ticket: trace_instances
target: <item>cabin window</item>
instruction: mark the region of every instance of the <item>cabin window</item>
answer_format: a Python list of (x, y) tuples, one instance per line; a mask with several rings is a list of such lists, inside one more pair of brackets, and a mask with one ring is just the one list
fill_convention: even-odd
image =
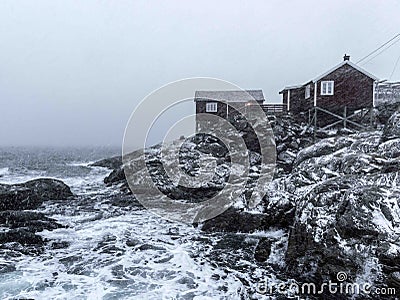
[(334, 81), (322, 81), (321, 84), (321, 95), (333, 95), (334, 93)]
[(305, 89), (305, 99), (308, 99), (310, 97), (311, 93), (311, 86), (309, 85), (307, 85)]
[(206, 112), (217, 112), (217, 103), (215, 102), (209, 102), (211, 103), (206, 103)]

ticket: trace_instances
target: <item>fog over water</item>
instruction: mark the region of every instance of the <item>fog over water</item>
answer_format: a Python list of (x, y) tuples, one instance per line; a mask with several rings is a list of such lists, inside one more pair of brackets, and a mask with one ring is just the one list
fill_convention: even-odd
[[(344, 54), (349, 54), (354, 63), (398, 33), (400, 26), (400, 3), (396, 1), (228, 1), (98, 1), (60, 2), (49, 1), (0, 1), (0, 146), (36, 145), (67, 146), (120, 146), (126, 124), (135, 106), (150, 92), (172, 81), (195, 76), (221, 78), (247, 89), (263, 89), (266, 99), (271, 102), (280, 103), (279, 90), (286, 85), (303, 83), (324, 72), (341, 61)], [(360, 65), (379, 78), (389, 79), (400, 52), (400, 42), (370, 61)], [(393, 74), (391, 80), (400, 80), (400, 66)], [(194, 105), (184, 108), (188, 115), (194, 112)]]

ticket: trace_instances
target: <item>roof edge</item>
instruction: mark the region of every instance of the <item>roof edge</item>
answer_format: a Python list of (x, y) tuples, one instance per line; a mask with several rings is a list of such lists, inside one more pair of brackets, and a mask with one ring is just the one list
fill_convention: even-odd
[(286, 86), (278, 93), (282, 93), (283, 91), (295, 89), (300, 88), (304, 86), (303, 84), (299, 84), (301, 85), (296, 85)]
[[(244, 90), (236, 89), (234, 90), (197, 90), (195, 91), (194, 102), (201, 101), (206, 101), (213, 100), (217, 101), (222, 99), (218, 98), (214, 98), (208, 95), (208, 97), (204, 97), (200, 94), (203, 92), (208, 93), (214, 93), (212, 92), (221, 93), (238, 92), (242, 92), (247, 94), (251, 97), (256, 101), (265, 101), (265, 97), (262, 89), (248, 89)], [(258, 93), (260, 94), (262, 98), (261, 99), (257, 99), (251, 94), (254, 93)]]
[(312, 80), (313, 84), (314, 83), (318, 81), (324, 77), (328, 75), (337, 69), (345, 65), (346, 64), (350, 65), (350, 66), (367, 76), (376, 81), (379, 79), (359, 66), (349, 61), (344, 61), (339, 64), (335, 66), (329, 70), (317, 77)]

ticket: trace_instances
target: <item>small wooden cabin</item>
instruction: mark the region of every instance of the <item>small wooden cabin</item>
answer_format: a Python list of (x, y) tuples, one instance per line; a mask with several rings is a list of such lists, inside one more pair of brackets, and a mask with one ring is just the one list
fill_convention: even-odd
[(375, 107), (375, 89), (378, 78), (369, 73), (354, 63), (350, 62), (350, 56), (345, 55), (342, 62), (321, 75), (303, 84), (295, 86), (289, 86), (278, 92), (282, 95), (282, 99), (287, 111), (293, 113), (293, 115), (298, 115), (306, 112), (313, 107), (319, 107), (335, 113), (342, 113), (345, 106), (349, 113), (364, 108)]
[(222, 118), (228, 119), (234, 115), (236, 110), (232, 108), (234, 107), (238, 109), (244, 108), (255, 101), (259, 104), (262, 105), (265, 100), (262, 90), (233, 90), (229, 91), (196, 91), (194, 100), (196, 107), (196, 114), (205, 113), (213, 114)]

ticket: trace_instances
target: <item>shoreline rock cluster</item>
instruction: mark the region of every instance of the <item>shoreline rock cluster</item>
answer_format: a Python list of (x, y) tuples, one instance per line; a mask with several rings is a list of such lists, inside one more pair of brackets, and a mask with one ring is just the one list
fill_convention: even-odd
[[(44, 230), (51, 230), (63, 227), (53, 219), (40, 212), (34, 211), (42, 205), (45, 201), (52, 200), (63, 200), (74, 197), (69, 187), (60, 180), (48, 178), (40, 178), (23, 183), (13, 184), (0, 184), (0, 251), (5, 258), (10, 257), (18, 256), (22, 254), (36, 254), (41, 253), (46, 242), (38, 233)], [(5, 271), (9, 271), (13, 269), (12, 265), (4, 264), (0, 266), (0, 272)]]
[[(321, 283), (331, 280), (337, 282), (336, 273), (346, 272), (349, 282), (367, 282), (377, 287), (395, 287), (400, 290), (400, 242), (398, 238), (400, 231), (400, 128), (400, 116), (398, 104), (375, 108), (378, 119), (378, 130), (359, 132), (348, 130), (341, 130), (317, 133), (317, 139), (313, 140), (313, 132), (303, 124), (298, 124), (289, 117), (277, 118), (272, 125), (276, 139), (277, 153), (277, 168), (274, 180), (266, 189), (261, 208), (258, 212), (247, 212), (245, 207), (230, 208), (222, 214), (202, 224), (202, 230), (206, 232), (245, 232), (265, 231), (278, 228), (286, 232), (287, 238), (284, 244), (279, 239), (283, 262), (281, 271), (299, 281)], [(104, 181), (108, 184), (118, 184), (127, 187), (121, 158), (115, 158), (102, 164), (113, 166), (113, 171)], [(255, 260), (261, 263), (267, 261), (271, 252), (275, 247), (276, 239), (261, 238), (255, 252)], [(194, 163), (193, 156), (189, 163)]]

